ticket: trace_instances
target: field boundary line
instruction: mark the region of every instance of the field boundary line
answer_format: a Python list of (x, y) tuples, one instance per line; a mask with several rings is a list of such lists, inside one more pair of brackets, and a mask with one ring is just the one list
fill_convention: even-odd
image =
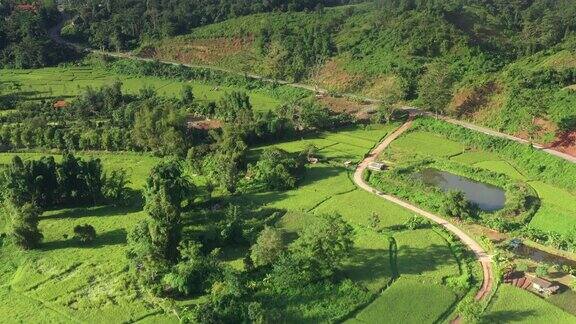
[(467, 234), (456, 226), (439, 216), (426, 211), (414, 205), (400, 199), (394, 196), (388, 195), (375, 189), (366, 182), (363, 177), (364, 172), (370, 163), (376, 161), (376, 159), (390, 144), (410, 128), (413, 123), (411, 119), (385, 138), (358, 166), (354, 174), (354, 181), (360, 188), (377, 195), (382, 198), (427, 218), (440, 225), (460, 239), (474, 254), (476, 258), (481, 264), (483, 273), (483, 281), (481, 287), (475, 297), (478, 301), (484, 299), (494, 286), (493, 269), (491, 256), (487, 254), (483, 247)]

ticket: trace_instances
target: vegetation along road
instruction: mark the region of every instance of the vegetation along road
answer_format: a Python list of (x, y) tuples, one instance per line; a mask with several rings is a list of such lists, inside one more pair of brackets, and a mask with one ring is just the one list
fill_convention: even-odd
[(353, 178), (355, 183), (361, 188), (391, 202), (401, 206), (426, 218), (442, 226), (460, 239), (475, 255), (481, 264), (483, 271), (483, 283), (481, 288), (476, 295), (476, 300), (481, 300), (488, 296), (494, 284), (493, 272), (491, 258), (479, 244), (467, 234), (451, 223), (436, 215), (423, 210), (416, 206), (399, 199), (393, 196), (382, 193), (372, 187), (365, 181), (363, 176), (364, 172), (370, 163), (375, 161), (380, 154), (396, 139), (412, 126), (412, 122), (409, 121), (387, 137), (358, 165)]
[[(136, 56), (129, 52), (112, 52), (84, 47), (67, 41), (60, 36), (62, 27), (69, 18), (63, 13), (60, 22), (49, 30), (49, 37), (57, 43), (76, 49), (74, 50), (82, 51), (119, 58), (132, 59), (147, 62), (155, 61), (156, 60)], [(207, 65), (189, 64), (185, 64), (169, 61), (159, 60), (163, 64), (180, 65), (192, 68), (208, 69), (245, 76), (254, 79), (290, 86), (320, 93), (328, 93), (329, 91), (318, 87), (300, 83), (295, 83), (287, 81), (267, 78), (260, 75), (245, 73), (241, 73), (228, 69)], [(472, 130), (481, 132), (489, 135), (508, 139), (522, 143), (531, 144), (529, 141), (507, 134), (448, 117), (442, 117), (443, 120)], [(576, 157), (535, 144), (534, 147), (543, 151), (576, 164)], [(381, 100), (350, 94), (339, 94), (350, 98), (360, 99), (372, 103), (377, 103)], [(404, 109), (418, 112), (422, 114), (433, 115), (432, 113), (422, 111), (414, 107), (404, 107)]]

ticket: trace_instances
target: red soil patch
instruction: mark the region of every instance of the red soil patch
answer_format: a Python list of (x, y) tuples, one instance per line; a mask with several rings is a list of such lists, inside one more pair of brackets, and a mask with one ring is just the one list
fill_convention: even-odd
[(56, 109), (61, 109), (65, 108), (69, 106), (69, 104), (68, 102), (63, 100), (59, 100), (54, 103), (53, 106)]
[(330, 60), (311, 77), (323, 87), (338, 92), (347, 92), (358, 88), (364, 84), (361, 76), (345, 71), (337, 60)]
[(575, 131), (563, 132), (558, 137), (553, 143), (549, 145), (549, 148), (568, 154), (572, 156), (576, 156), (576, 129)]
[(36, 4), (19, 4), (14, 7), (14, 9), (17, 11), (23, 11), (37, 13), (38, 9), (38, 5)]
[(357, 119), (362, 120), (368, 120), (370, 116), (376, 109), (376, 105), (352, 100), (348, 98), (342, 97), (322, 96), (318, 96), (318, 101), (328, 107), (332, 111), (338, 113), (346, 113), (356, 117)]
[(453, 113), (460, 117), (467, 116), (472, 116), (485, 109), (491, 105), (492, 97), (500, 93), (502, 88), (494, 82), (489, 82), (483, 86), (479, 86), (472, 88), (466, 88), (462, 89), (454, 96), (449, 108)]

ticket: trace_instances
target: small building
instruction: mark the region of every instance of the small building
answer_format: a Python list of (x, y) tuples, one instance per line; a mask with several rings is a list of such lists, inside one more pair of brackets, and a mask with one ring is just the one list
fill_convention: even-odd
[(545, 295), (545, 296), (549, 296), (556, 293), (560, 288), (559, 285), (553, 283), (547, 280), (537, 277), (535, 277), (535, 276), (531, 278), (532, 284), (532, 288), (539, 293)]
[(387, 169), (387, 167), (384, 163), (376, 162), (370, 162), (368, 166), (368, 169), (374, 171), (383, 171)]
[(67, 101), (63, 100), (57, 100), (53, 105), (54, 108), (57, 109), (62, 109), (68, 107), (69, 103)]

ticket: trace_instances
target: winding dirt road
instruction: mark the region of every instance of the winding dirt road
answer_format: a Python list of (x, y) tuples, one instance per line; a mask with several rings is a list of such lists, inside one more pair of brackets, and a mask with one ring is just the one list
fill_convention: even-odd
[[(262, 81), (299, 88), (319, 93), (327, 93), (330, 91), (318, 87), (305, 84), (267, 78), (260, 75), (246, 73), (242, 73), (228, 69), (208, 65), (186, 64), (163, 60), (156, 60), (137, 56), (130, 52), (111, 52), (82, 47), (82, 46), (64, 40), (61, 36), (61, 30), (66, 21), (70, 19), (66, 14), (62, 13), (60, 22), (48, 31), (49, 37), (55, 42), (81, 52), (89, 52), (119, 58), (131, 59), (146, 62), (151, 62), (156, 61), (166, 64), (196, 68), (208, 69), (243, 76)], [(503, 133), (487, 128), (444, 116), (440, 116), (444, 121), (493, 136), (507, 139), (526, 144), (530, 144), (529, 141), (507, 134)], [(540, 145), (532, 145), (537, 149), (571, 162), (576, 164), (576, 157), (554, 150), (546, 148)], [(352, 94), (343, 93), (342, 96), (353, 99), (357, 99), (372, 103), (379, 103), (380, 100)], [(426, 112), (414, 107), (403, 107), (403, 109), (417, 112), (422, 115), (433, 115), (432, 113)]]
[(370, 186), (363, 178), (363, 174), (370, 163), (376, 161), (377, 158), (391, 143), (412, 126), (412, 121), (409, 121), (387, 137), (358, 165), (353, 177), (355, 183), (362, 189), (377, 195), (382, 198), (393, 203), (401, 206), (430, 220), (442, 226), (447, 230), (459, 238), (475, 255), (478, 260), (481, 264), (483, 271), (483, 281), (482, 286), (475, 297), (477, 300), (481, 300), (488, 296), (494, 285), (492, 262), (491, 258), (481, 246), (465, 232), (441, 217), (421, 209), (416, 206), (390, 195), (381, 192)]

